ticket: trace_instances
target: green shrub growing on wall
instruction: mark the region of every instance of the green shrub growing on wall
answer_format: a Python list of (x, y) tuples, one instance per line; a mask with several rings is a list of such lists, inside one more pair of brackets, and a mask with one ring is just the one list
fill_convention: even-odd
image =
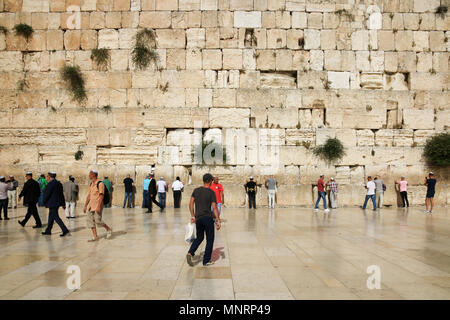
[(68, 89), (71, 93), (74, 99), (79, 102), (83, 102), (87, 97), (85, 86), (85, 82), (81, 73), (79, 66), (64, 66), (61, 71), (62, 79), (66, 82)]
[(437, 135), (436, 135), (427, 140), (423, 151), (423, 155), (426, 160), (427, 164), (433, 166), (450, 166), (450, 133), (442, 133)]
[(107, 70), (110, 57), (110, 53), (108, 49), (102, 48), (98, 48), (100, 49), (93, 49), (91, 52), (91, 58), (96, 64), (99, 68), (101, 70)]
[(34, 31), (32, 27), (26, 24), (16, 24), (14, 27), (14, 28), (16, 35), (22, 36), (26, 38), (27, 39), (32, 35)]
[(345, 149), (342, 143), (339, 139), (335, 138), (328, 138), (325, 143), (314, 148), (313, 153), (318, 157), (330, 162), (335, 161), (342, 159), (345, 154)]
[(145, 28), (137, 33), (136, 38), (136, 42), (134, 47), (132, 51), (132, 61), (135, 67), (140, 70), (145, 70), (149, 66), (152, 61), (157, 63), (158, 59), (158, 55), (155, 50), (156, 46), (156, 36), (155, 32), (151, 29)]

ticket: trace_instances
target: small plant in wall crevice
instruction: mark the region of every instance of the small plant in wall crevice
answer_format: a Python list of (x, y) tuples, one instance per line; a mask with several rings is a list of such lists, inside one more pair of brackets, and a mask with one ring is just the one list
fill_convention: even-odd
[(98, 49), (93, 49), (91, 52), (91, 59), (93, 60), (100, 70), (106, 71), (108, 68), (108, 64), (110, 57), (110, 53), (108, 49), (102, 48), (96, 48)]
[(313, 152), (316, 156), (321, 158), (329, 162), (333, 162), (342, 159), (345, 154), (345, 149), (342, 143), (339, 139), (335, 138), (328, 138), (325, 143), (314, 148)]
[(445, 19), (446, 13), (447, 15), (448, 10), (447, 6), (443, 5), (439, 6), (436, 10), (436, 14), (442, 19)]
[(0, 33), (6, 34), (7, 32), (7, 31), (6, 27), (5, 27), (1, 25), (0, 26)]
[(75, 152), (74, 157), (76, 161), (82, 160), (84, 155), (84, 152), (81, 150), (77, 150), (79, 151)]
[(66, 82), (68, 89), (71, 93), (74, 99), (80, 103), (86, 100), (87, 96), (85, 88), (85, 82), (81, 72), (79, 66), (64, 66), (61, 70), (62, 79)]
[(31, 35), (32, 35), (34, 31), (32, 27), (26, 24), (20, 23), (22, 24), (16, 24), (14, 27), (14, 28), (16, 35), (22, 36), (28, 40)]
[(28, 86), (28, 82), (24, 79), (17, 81), (17, 90), (22, 91), (26, 90), (24, 89), (30, 87)]

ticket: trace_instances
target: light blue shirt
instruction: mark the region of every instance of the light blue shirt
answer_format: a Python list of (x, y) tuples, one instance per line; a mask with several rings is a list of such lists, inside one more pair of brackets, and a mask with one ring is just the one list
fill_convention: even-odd
[(147, 179), (144, 179), (143, 187), (144, 191), (148, 191), (150, 182), (150, 179), (146, 178)]

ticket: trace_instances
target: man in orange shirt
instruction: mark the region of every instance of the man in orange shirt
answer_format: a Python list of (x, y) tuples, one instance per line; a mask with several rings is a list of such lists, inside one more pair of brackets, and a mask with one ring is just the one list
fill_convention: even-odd
[(224, 198), (223, 187), (219, 182), (219, 179), (216, 175), (213, 180), (213, 182), (210, 187), (210, 189), (214, 191), (216, 196), (216, 202), (219, 214), (220, 217), (221, 211), (221, 207), (224, 202)]
[(107, 232), (106, 238), (109, 239), (112, 234), (112, 229), (106, 224), (102, 220), (103, 201), (105, 189), (103, 182), (98, 180), (98, 172), (95, 170), (91, 170), (89, 173), (89, 177), (91, 181), (88, 192), (84, 208), (84, 213), (87, 213), (87, 226), (92, 229), (93, 234), (93, 238), (89, 242), (97, 241), (98, 239), (96, 225), (101, 226), (105, 228)]

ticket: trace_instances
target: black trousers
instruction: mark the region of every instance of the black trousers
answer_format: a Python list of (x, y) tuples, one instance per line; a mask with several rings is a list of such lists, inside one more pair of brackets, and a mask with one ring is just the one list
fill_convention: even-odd
[(403, 205), (404, 208), (405, 206), (405, 201), (408, 208), (409, 207), (409, 203), (407, 195), (407, 191), (404, 191), (400, 192), (400, 193)]
[(50, 233), (51, 233), (52, 227), (53, 227), (53, 223), (56, 222), (60, 227), (63, 233), (64, 232), (65, 233), (69, 231), (63, 222), (60, 218), (58, 212), (58, 207), (54, 208), (49, 208), (49, 211), (48, 224), (45, 232)]
[(162, 206), (156, 199), (156, 195), (150, 196), (150, 195), (149, 193), (148, 209), (149, 212), (152, 212), (152, 203), (154, 203), (160, 208), (162, 208)]
[(254, 193), (250, 193), (249, 191), (248, 195), (249, 201), (249, 208), (253, 208), (252, 207), (256, 209), (256, 194)]
[(179, 191), (173, 191), (174, 205), (175, 208), (180, 208), (180, 202), (182, 193), (181, 190), (177, 190)]
[(42, 226), (42, 223), (38, 213), (37, 204), (36, 202), (32, 203), (28, 203), (27, 206), (28, 206), (26, 215), (24, 219), (21, 223), (24, 225), (27, 223), (32, 215), (36, 223), (36, 226)]
[(0, 217), (1, 219), (1, 214), (3, 208), (4, 216), (5, 219), (8, 218), (7, 212), (8, 208), (8, 199), (4, 199), (0, 200)]
[(204, 265), (210, 261), (211, 259), (215, 234), (214, 233), (214, 221), (212, 217), (208, 216), (204, 216), (196, 220), (196, 238), (193, 242), (188, 252), (193, 256), (204, 238), (206, 232), (206, 246), (203, 261)]

